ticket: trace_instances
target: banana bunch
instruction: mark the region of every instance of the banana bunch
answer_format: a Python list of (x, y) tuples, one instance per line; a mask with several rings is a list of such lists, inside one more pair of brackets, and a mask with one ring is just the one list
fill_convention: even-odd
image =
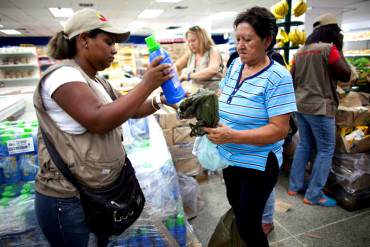
[(288, 36), (290, 41), (291, 41), (293, 46), (297, 46), (299, 44), (304, 44), (306, 40), (306, 33), (303, 31), (296, 29), (294, 29), (290, 31)]
[(271, 7), (271, 11), (274, 15), (276, 19), (283, 19), (287, 14), (289, 10), (289, 6), (286, 0), (282, 0), (280, 1)]
[(306, 1), (304, 0), (298, 0), (300, 1), (296, 3), (293, 9), (293, 12), (294, 16), (298, 17), (302, 15), (307, 11), (307, 6), (308, 8)]
[(277, 46), (279, 47), (283, 47), (285, 43), (289, 42), (289, 36), (284, 29), (280, 28), (278, 31), (276, 38)]

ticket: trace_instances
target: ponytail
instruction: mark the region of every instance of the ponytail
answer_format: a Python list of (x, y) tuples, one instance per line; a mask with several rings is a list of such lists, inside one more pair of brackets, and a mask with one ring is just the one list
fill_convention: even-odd
[(53, 58), (59, 60), (66, 59), (70, 59), (74, 57), (76, 53), (76, 39), (75, 37), (70, 40), (69, 40), (62, 30), (52, 37), (48, 44), (48, 55)]

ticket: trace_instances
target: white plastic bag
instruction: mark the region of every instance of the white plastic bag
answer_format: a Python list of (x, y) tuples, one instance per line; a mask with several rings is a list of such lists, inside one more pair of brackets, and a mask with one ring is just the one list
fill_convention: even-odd
[(207, 137), (208, 136), (204, 135), (196, 138), (192, 152), (197, 158), (202, 167), (211, 171), (214, 171), (226, 168), (228, 165), (228, 161), (220, 155), (216, 144), (212, 143)]

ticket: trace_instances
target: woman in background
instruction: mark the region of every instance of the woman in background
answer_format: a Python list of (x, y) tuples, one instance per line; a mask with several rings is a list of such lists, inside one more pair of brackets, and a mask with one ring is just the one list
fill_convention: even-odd
[(304, 46), (300, 48), (294, 56), (292, 70), (292, 74), (294, 81), (298, 111), (296, 115), (298, 126), (300, 141), (296, 149), (290, 173), (290, 180), (288, 194), (292, 196), (305, 189), (305, 183), (304, 181), (305, 169), (315, 147), (317, 151), (314, 161), (312, 172), (304, 198), (303, 202), (310, 205), (331, 206), (335, 206), (337, 201), (326, 196), (322, 190), (326, 183), (331, 167), (335, 146), (335, 115), (339, 102), (339, 98), (336, 91), (338, 80), (343, 81), (349, 81), (351, 73), (350, 69), (345, 60), (342, 53), (343, 41), (343, 36), (334, 15), (330, 14), (326, 14), (319, 17), (314, 21), (312, 34), (308, 37)]
[[(199, 88), (205, 88), (217, 91), (219, 83), (223, 74), (223, 65), (221, 56), (215, 47), (214, 42), (207, 33), (206, 30), (198, 26), (192, 26), (185, 34), (189, 49), (182, 57), (177, 60), (175, 64), (178, 72), (181, 74), (180, 79), (182, 81), (192, 81), (192, 91), (195, 91)], [(184, 68), (186, 70), (181, 73)]]

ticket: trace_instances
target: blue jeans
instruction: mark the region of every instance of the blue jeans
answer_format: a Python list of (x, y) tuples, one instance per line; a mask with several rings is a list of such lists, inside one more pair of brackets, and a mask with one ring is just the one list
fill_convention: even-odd
[(331, 168), (335, 145), (335, 118), (333, 117), (296, 113), (298, 124), (298, 128), (300, 137), (300, 141), (295, 152), (290, 175), (289, 190), (297, 192), (304, 189), (304, 178), (306, 165), (307, 165), (315, 146), (317, 151), (314, 161), (312, 172), (309, 180), (308, 187), (305, 193), (305, 198), (312, 202), (318, 202), (324, 195), (322, 190), (325, 185)]
[(85, 223), (84, 212), (79, 199), (75, 197), (73, 198), (56, 198), (43, 195), (39, 193), (36, 193), (35, 204), (35, 209), (38, 222), (45, 236), (52, 247), (81, 247), (88, 246), (90, 232)]
[(273, 219), (275, 206), (275, 189), (273, 189), (271, 193), (266, 202), (265, 207), (263, 213), (262, 219), (262, 223), (273, 223)]

